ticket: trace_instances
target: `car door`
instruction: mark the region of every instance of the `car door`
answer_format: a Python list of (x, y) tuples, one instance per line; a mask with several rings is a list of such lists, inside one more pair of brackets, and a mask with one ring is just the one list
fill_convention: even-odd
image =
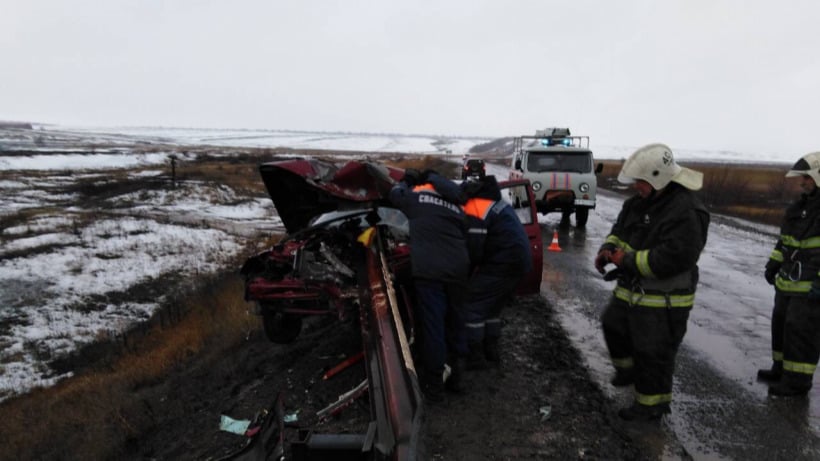
[(514, 209), (522, 224), (528, 237), (532, 253), (533, 267), (531, 271), (520, 283), (517, 290), (517, 294), (532, 294), (539, 293), (542, 276), (543, 260), (543, 241), (540, 227), (537, 218), (537, 210), (535, 204), (535, 195), (528, 179), (502, 181), (498, 184), (501, 189), (502, 199), (509, 203)]

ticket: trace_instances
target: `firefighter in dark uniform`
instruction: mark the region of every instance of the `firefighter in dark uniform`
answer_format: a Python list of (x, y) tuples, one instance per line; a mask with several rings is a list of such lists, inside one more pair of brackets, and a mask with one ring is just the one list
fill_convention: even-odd
[(686, 331), (689, 313), (694, 303), (698, 274), (697, 260), (706, 242), (710, 215), (692, 191), (702, 188), (702, 173), (677, 165), (669, 147), (662, 144), (650, 144), (634, 152), (622, 167), (618, 180), (623, 183), (633, 183), (637, 194), (625, 201), (618, 217), (595, 260), (596, 269), (603, 275), (610, 262), (617, 267), (604, 275), (607, 280), (617, 279), (617, 284), (610, 302), (602, 315), (603, 333), (616, 373), (611, 382), (616, 386), (634, 385), (636, 401), (629, 407), (621, 409), (618, 414), (624, 420), (655, 420), (670, 412), (675, 357)]
[(465, 238), (465, 216), (461, 206), (465, 201), (463, 193), (457, 184), (432, 171), (421, 173), (415, 170), (407, 170), (403, 179), (391, 189), (389, 196), (392, 203), (404, 212), (409, 221), (410, 243), (410, 257), (421, 330), (420, 343), (421, 366), (418, 370), (420, 384), (426, 400), (436, 402), (444, 399), (443, 371), (449, 359), (453, 372), (447, 382), (447, 390), (461, 391), (461, 368), (467, 351), (462, 314), (464, 294), (467, 284), (469, 269), (469, 258)]
[(765, 279), (775, 286), (775, 297), (771, 327), (773, 364), (771, 368), (758, 371), (758, 379), (771, 383), (768, 394), (779, 396), (805, 396), (812, 386), (813, 375), (820, 357), (820, 193), (820, 151), (804, 155), (785, 176), (799, 178), (802, 193), (799, 199), (787, 208), (781, 228), (780, 236), (765, 268)]
[(511, 300), (520, 281), (532, 269), (532, 256), (528, 237), (520, 220), (511, 206), (503, 200), (496, 179), (493, 175), (464, 181), (461, 186), (469, 200), (463, 207), (468, 217), (468, 244), (473, 270), (470, 278), (468, 295), (464, 313), (468, 348), (466, 368), (471, 369), (484, 369), (489, 363), (496, 364), (500, 363), (499, 343), (502, 329), (500, 314), (505, 304)]

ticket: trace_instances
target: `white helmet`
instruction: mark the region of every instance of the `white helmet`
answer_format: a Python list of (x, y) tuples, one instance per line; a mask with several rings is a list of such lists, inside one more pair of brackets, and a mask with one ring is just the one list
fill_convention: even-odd
[(816, 185), (820, 186), (820, 152), (814, 152), (805, 155), (795, 163), (791, 170), (786, 173), (785, 177), (794, 177), (806, 175), (812, 177)]
[(665, 187), (671, 182), (676, 182), (691, 190), (698, 190), (702, 187), (703, 177), (702, 173), (678, 165), (675, 161), (670, 148), (664, 144), (657, 143), (647, 145), (635, 151), (624, 164), (618, 177), (619, 183), (630, 184), (639, 179), (648, 182), (654, 189), (659, 190)]

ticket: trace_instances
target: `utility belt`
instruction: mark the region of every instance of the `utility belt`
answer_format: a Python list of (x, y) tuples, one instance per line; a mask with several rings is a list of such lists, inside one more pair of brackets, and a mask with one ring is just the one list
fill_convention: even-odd
[(788, 258), (784, 260), (775, 280), (775, 287), (779, 290), (788, 293), (808, 293), (814, 280), (818, 277), (818, 267), (813, 264), (804, 264), (803, 258), (798, 258), (798, 250), (793, 250)]
[(620, 280), (614, 291), (614, 296), (618, 299), (628, 303), (630, 307), (639, 306), (653, 308), (691, 308), (694, 304), (695, 295), (693, 278), (691, 270), (663, 279), (652, 279), (636, 278), (630, 281)]

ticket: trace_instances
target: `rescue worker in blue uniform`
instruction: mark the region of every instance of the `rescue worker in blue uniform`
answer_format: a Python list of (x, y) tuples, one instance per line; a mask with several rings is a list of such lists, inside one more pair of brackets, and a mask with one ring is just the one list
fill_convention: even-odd
[(820, 355), (820, 189), (820, 151), (802, 156), (786, 174), (787, 177), (799, 178), (802, 195), (787, 208), (781, 228), (779, 238), (771, 254), (764, 273), (767, 282), (775, 286), (775, 297), (771, 325), (772, 356), (773, 364), (771, 368), (758, 371), (758, 379), (771, 383), (768, 394), (776, 396), (805, 396), (812, 387), (812, 380)]
[(447, 382), (447, 390), (461, 392), (461, 370), (466, 350), (462, 314), (464, 294), (467, 284), (469, 269), (469, 257), (465, 239), (466, 223), (461, 205), (465, 202), (463, 193), (457, 184), (433, 171), (428, 171), (422, 174), (415, 170), (407, 170), (403, 179), (392, 188), (389, 195), (390, 201), (405, 214), (409, 221), (411, 267), (421, 328), (420, 341), (421, 366), (418, 371), (420, 384), (426, 400), (436, 402), (444, 399), (443, 374), (446, 362), (450, 361), (452, 373)]
[(469, 283), (469, 289), (464, 314), (468, 347), (466, 369), (482, 369), (488, 367), (488, 362), (494, 364), (500, 363), (499, 345), (502, 331), (501, 313), (503, 306), (511, 300), (520, 281), (532, 268), (532, 256), (528, 237), (520, 220), (511, 206), (503, 200), (496, 178), (492, 175), (465, 181), (460, 185), (468, 198), (463, 208), (468, 217), (468, 243), (473, 269)]
[(617, 284), (610, 302), (602, 314), (603, 333), (616, 373), (611, 383), (616, 386), (634, 385), (635, 399), (632, 405), (619, 411), (617, 415), (626, 420), (657, 420), (670, 411), (675, 357), (686, 331), (689, 314), (694, 302), (698, 273), (697, 261), (706, 242), (710, 215), (692, 191), (702, 188), (702, 173), (677, 165), (669, 147), (662, 144), (651, 144), (636, 150), (624, 164), (618, 178), (620, 182), (633, 184), (637, 194), (625, 201), (619, 215), (595, 260), (595, 268), (603, 275), (610, 262), (617, 267), (604, 275), (606, 280), (617, 279)]

